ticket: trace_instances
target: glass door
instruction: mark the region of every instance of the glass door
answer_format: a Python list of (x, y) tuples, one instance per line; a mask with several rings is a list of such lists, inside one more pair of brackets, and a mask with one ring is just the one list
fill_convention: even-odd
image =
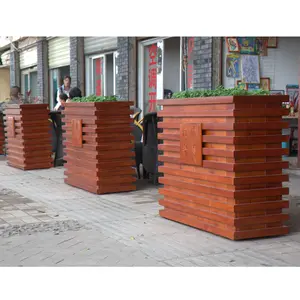
[(59, 85), (58, 80), (59, 76), (59, 72), (58, 69), (54, 69), (50, 70), (50, 105), (50, 109), (53, 109), (57, 103), (57, 90)]

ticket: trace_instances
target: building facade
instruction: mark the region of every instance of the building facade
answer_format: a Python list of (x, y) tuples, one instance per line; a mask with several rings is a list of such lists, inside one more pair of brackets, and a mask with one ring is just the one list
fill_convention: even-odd
[(220, 38), (204, 37), (22, 37), (12, 43), (10, 51), (10, 85), (20, 85), (23, 95), (39, 96), (53, 108), (56, 101), (55, 97), (58, 86), (61, 85), (65, 75), (70, 75), (72, 79), (72, 86), (78, 86), (85, 95), (95, 94), (100, 95), (117, 95), (120, 99), (133, 101), (141, 108), (144, 113), (155, 109), (155, 100), (167, 97), (170, 92), (175, 92), (187, 89), (212, 89), (221, 83), (221, 74), (222, 42)]

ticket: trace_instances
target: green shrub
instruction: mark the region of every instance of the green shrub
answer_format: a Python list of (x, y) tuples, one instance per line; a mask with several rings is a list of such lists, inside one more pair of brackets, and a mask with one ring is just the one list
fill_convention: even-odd
[(220, 86), (214, 90), (192, 90), (177, 92), (172, 95), (172, 98), (189, 98), (208, 97), (229, 96), (241, 96), (260, 95), (268, 95), (271, 93), (268, 91), (262, 90), (262, 89), (250, 91), (245, 90), (239, 87), (231, 88), (225, 88), (222, 86)]
[(71, 101), (74, 102), (108, 102), (117, 101), (117, 97), (115, 96), (101, 96), (89, 95), (91, 96), (81, 97), (82, 98), (77, 97), (72, 99)]

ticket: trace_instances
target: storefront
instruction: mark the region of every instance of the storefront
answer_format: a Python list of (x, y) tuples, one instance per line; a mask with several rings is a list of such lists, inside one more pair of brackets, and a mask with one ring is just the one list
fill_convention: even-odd
[(48, 60), (49, 68), (50, 98), (49, 102), (52, 110), (56, 103), (56, 95), (58, 87), (63, 84), (63, 79), (65, 75), (70, 75), (70, 37), (56, 37), (54, 38), (48, 38)]
[(36, 47), (37, 38), (33, 37), (29, 37), (19, 42), (18, 47), (20, 51), (19, 54), (20, 67), (21, 77), (21, 92), (25, 99), (31, 98), (32, 99), (38, 96), (37, 85), (37, 45)]
[(115, 59), (117, 51), (117, 37), (85, 37), (84, 40), (85, 67), (86, 75), (86, 95), (90, 95), (94, 94), (98, 96), (104, 96), (115, 95), (116, 91), (116, 68)]
[(288, 146), (290, 150), (290, 155), (297, 155), (298, 143), (298, 114), (299, 84), (298, 80), (299, 74), (300, 52), (300, 38), (296, 37), (260, 38), (251, 37), (241, 38), (223, 38), (222, 69), (222, 83), (224, 87), (231, 88), (238, 85), (248, 90), (262, 89), (269, 90), (271, 94), (286, 94), (290, 96), (290, 103), (286, 103), (290, 110), (290, 115), (286, 118), (290, 124), (290, 130), (285, 133), (290, 135), (290, 142)]
[(0, 55), (0, 102), (8, 99), (10, 95), (10, 51), (6, 51), (1, 54)]
[(186, 81), (183, 70), (182, 56), (183, 46), (183, 39), (180, 37), (159, 37), (138, 42), (138, 105), (142, 110), (143, 115), (149, 112), (155, 111), (159, 109), (156, 104), (157, 100), (169, 97), (172, 93), (180, 91), (184, 89), (184, 85)]

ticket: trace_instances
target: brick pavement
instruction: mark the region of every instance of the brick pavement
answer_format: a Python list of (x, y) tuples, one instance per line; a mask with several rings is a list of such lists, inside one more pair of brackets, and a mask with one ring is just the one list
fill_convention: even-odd
[(0, 161), (0, 210), (0, 235), (0, 266), (300, 266), (300, 188), (298, 184), (300, 175), (298, 170), (291, 171), (290, 183), (291, 193), (291, 233), (287, 236), (234, 242), (190, 227), (163, 219), (158, 216), (159, 209), (157, 188), (140, 182), (138, 191), (133, 192), (98, 196), (63, 184), (63, 168), (23, 172), (6, 166), (5, 161)]

